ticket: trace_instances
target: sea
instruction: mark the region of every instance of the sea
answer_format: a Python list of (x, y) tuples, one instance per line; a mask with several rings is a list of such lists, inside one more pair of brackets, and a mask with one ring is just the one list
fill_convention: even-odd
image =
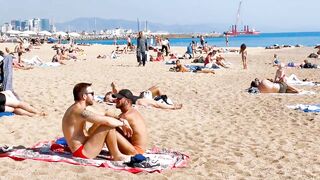
[[(262, 33), (258, 35), (245, 35), (233, 37), (228, 37), (229, 43), (229, 47), (239, 47), (244, 42), (248, 47), (264, 47), (276, 45), (292, 45), (290, 46), (300, 45), (310, 47), (320, 44), (320, 32), (289, 32), (285, 33)], [(199, 42), (199, 38), (174, 38), (170, 39), (170, 46), (186, 46), (193, 41)], [(225, 37), (217, 37), (215, 38), (205, 38), (205, 41), (207, 41), (207, 44), (211, 46), (226, 47), (226, 41)], [(114, 40), (77, 40), (77, 43), (97, 44), (110, 45), (114, 44)], [(117, 44), (121, 45), (122, 44), (126, 44), (126, 40), (117, 40)], [(134, 45), (136, 40), (132, 40)]]

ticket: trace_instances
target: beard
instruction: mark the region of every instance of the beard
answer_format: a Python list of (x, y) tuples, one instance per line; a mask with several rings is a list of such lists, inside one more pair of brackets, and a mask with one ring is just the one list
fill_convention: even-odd
[(86, 103), (87, 106), (89, 106), (93, 105), (93, 101), (91, 100), (87, 100)]
[(117, 102), (116, 104), (116, 108), (120, 108), (119, 109), (123, 106), (122, 104)]

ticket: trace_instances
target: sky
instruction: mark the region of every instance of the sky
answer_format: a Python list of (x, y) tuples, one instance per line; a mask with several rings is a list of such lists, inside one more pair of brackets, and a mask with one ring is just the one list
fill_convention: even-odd
[[(34, 18), (48, 18), (56, 22), (63, 22), (82, 17), (96, 17), (108, 19), (117, 19), (132, 20), (136, 21), (137, 18), (151, 22), (166, 24), (195, 24), (210, 23), (220, 25), (226, 25), (228, 29), (230, 25), (236, 22), (237, 11), (240, 0), (145, 0), (53, 0), (0, 0), (0, 4), (12, 4), (1, 8), (0, 24), (16, 19), (22, 20)], [(320, 5), (320, 0), (242, 0), (241, 13), (241, 22), (250, 26), (263, 32), (286, 32), (309, 31), (320, 31), (320, 23), (317, 19)]]

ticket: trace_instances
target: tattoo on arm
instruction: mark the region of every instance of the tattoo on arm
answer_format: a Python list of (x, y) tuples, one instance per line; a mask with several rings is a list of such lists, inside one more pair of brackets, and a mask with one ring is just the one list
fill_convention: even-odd
[(82, 110), (81, 116), (84, 118), (91, 118), (89, 117), (93, 116), (93, 112), (89, 111), (85, 109), (84, 110), (83, 112)]

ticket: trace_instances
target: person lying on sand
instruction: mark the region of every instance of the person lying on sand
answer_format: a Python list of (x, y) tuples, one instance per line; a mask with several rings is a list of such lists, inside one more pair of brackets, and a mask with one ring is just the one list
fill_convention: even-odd
[(12, 112), (18, 115), (24, 115), (32, 117), (37, 115), (41, 116), (45, 116), (47, 114), (39, 111), (27, 103), (19, 100), (17, 98), (12, 92), (13, 91), (6, 90), (8, 91), (1, 91), (0, 94), (0, 112)]
[(289, 85), (284, 82), (273, 82), (267, 79), (260, 80), (256, 78), (255, 80), (251, 82), (251, 87), (253, 87), (258, 88), (261, 93), (298, 93), (302, 91)]
[[(168, 102), (167, 96), (161, 94), (159, 89), (155, 86), (150, 87), (148, 90), (141, 93), (140, 94), (139, 96), (133, 96), (135, 95), (130, 96), (131, 101), (132, 99), (132, 104), (134, 104), (144, 106), (149, 106), (162, 109), (170, 109), (174, 110), (183, 108), (182, 107), (182, 104), (175, 104)], [(111, 83), (112, 90), (111, 92), (107, 92), (104, 98), (104, 102), (114, 103), (116, 99), (112, 97), (112, 95), (118, 93), (118, 90), (116, 88), (114, 83)], [(156, 101), (155, 99), (161, 99), (165, 102), (164, 103)], [(128, 92), (129, 94), (132, 93), (129, 89)]]
[[(120, 152), (117, 141), (117, 137), (116, 128), (122, 128), (122, 130), (127, 137), (131, 137), (133, 132), (127, 120), (121, 119), (117, 119), (98, 114), (86, 109), (92, 105), (93, 105), (94, 99), (94, 92), (89, 83), (79, 83), (74, 86), (73, 92), (74, 100), (75, 101), (66, 111), (63, 117), (62, 122), (62, 129), (64, 136), (71, 151), (74, 157), (86, 158), (87, 159), (91, 158), (95, 158), (100, 152), (104, 146), (106, 144), (111, 155), (115, 161), (128, 161), (130, 157), (127, 156)], [(84, 128), (87, 121), (94, 124), (89, 128), (88, 133), (85, 133)]]
[[(174, 67), (174, 71), (177, 72), (191, 72), (190, 70), (179, 62), (181, 61), (179, 60), (176, 61), (176, 66)], [(210, 73), (215, 74), (214, 70), (204, 69), (201, 69), (193, 71), (192, 72), (199, 73)]]

